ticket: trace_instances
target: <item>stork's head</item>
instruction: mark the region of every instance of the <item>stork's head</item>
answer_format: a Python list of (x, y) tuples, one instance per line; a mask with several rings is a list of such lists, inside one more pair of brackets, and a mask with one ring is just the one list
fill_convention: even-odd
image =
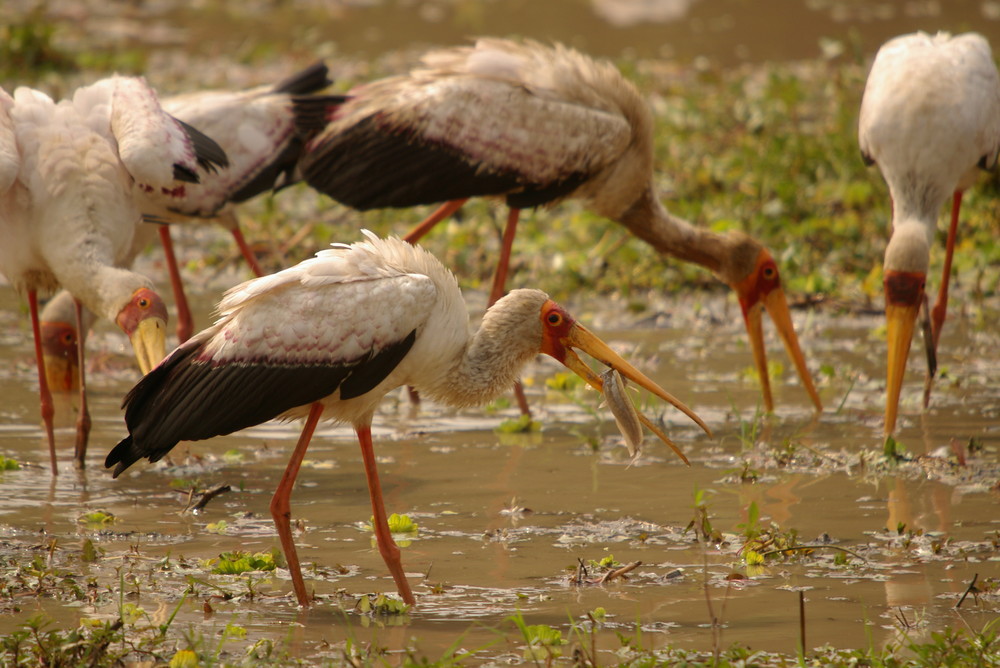
[[(616, 370), (624, 377), (672, 404), (694, 421), (710, 436), (712, 432), (699, 417), (681, 401), (670, 394), (623, 359), (604, 342), (580, 324), (560, 306), (551, 300), (546, 300), (542, 305), (540, 315), (542, 330), (541, 352), (549, 355), (583, 378), (587, 383), (599, 391), (603, 390), (604, 382), (601, 376), (595, 372), (576, 354), (574, 348), (586, 353), (608, 367)], [(639, 414), (639, 420), (669, 446), (687, 463), (686, 458), (676, 445), (671, 441), (645, 417)]]
[(885, 417), (884, 432), (889, 436), (895, 428), (898, 406), (906, 363), (920, 307), (924, 300), (926, 279), (929, 262), (929, 241), (922, 225), (896, 225), (886, 250), (883, 275), (884, 283), (888, 350)]
[(162, 299), (150, 288), (144, 287), (135, 291), (115, 319), (116, 323), (130, 339), (141, 371), (145, 375), (166, 356), (165, 346), (167, 315), (166, 307)]
[(817, 410), (822, 410), (822, 404), (807, 367), (804, 355), (799, 344), (781, 282), (778, 266), (770, 252), (756, 240), (740, 231), (729, 232), (726, 242), (729, 248), (719, 272), (721, 278), (736, 292), (744, 318), (764, 396), (765, 408), (770, 412), (774, 408), (769, 379), (762, 327), (762, 315), (765, 310), (771, 317), (806, 390), (809, 394)]
[(77, 334), (74, 324), (62, 321), (42, 321), (40, 325), (41, 331), (43, 360), (49, 388), (52, 392), (66, 393), (78, 389), (79, 385), (79, 366)]

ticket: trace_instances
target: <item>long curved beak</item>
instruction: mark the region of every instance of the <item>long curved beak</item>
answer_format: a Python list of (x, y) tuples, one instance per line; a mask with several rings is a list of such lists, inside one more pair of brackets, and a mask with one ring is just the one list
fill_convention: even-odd
[(884, 435), (892, 435), (896, 424), (899, 400), (908, 356), (920, 305), (896, 304), (886, 306), (887, 342), (888, 351)]
[[(662, 388), (623, 359), (598, 337), (578, 323), (574, 323), (562, 341), (565, 348), (565, 355), (560, 361), (568, 368), (581, 377), (590, 385), (599, 391), (603, 390), (604, 383), (601, 377), (582, 361), (573, 348), (578, 349), (617, 371), (623, 376), (673, 405), (699, 425), (710, 437), (713, 433), (700, 418), (681, 401)], [(678, 447), (659, 429), (640, 413), (639, 420), (670, 447), (687, 464), (688, 460)]]
[(151, 316), (140, 321), (131, 335), (130, 340), (141, 372), (145, 375), (163, 360), (166, 355), (166, 320), (157, 316)]
[(43, 359), (46, 377), (49, 388), (53, 393), (67, 393), (75, 391), (79, 388), (79, 368), (75, 359), (69, 359), (63, 356), (43, 354)]
[(785, 295), (779, 285), (765, 294), (753, 305), (744, 309), (745, 323), (764, 397), (765, 409), (769, 412), (773, 412), (773, 403), (762, 326), (762, 316), (764, 309), (769, 314), (783, 342), (788, 355), (794, 365), (804, 387), (812, 400), (817, 411), (822, 411), (822, 403), (814, 384), (796, 334)]
[(884, 282), (888, 356), (887, 361), (886, 401), (884, 431), (885, 436), (891, 435), (895, 428), (899, 403), (905, 368), (920, 307), (923, 302), (926, 277), (924, 272), (913, 272), (887, 268), (884, 272)]

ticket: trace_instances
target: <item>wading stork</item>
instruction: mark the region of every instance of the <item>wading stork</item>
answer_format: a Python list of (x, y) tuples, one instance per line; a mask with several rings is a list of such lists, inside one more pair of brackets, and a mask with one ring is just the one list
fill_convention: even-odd
[(312, 187), (357, 210), (447, 202), (404, 239), (415, 242), (432, 226), (461, 207), (467, 197), (492, 195), (504, 197), (510, 210), (489, 303), (503, 295), (519, 210), (578, 197), (597, 213), (623, 225), (662, 254), (705, 267), (737, 293), (761, 383), (766, 411), (774, 411), (762, 331), (762, 312), (766, 309), (774, 322), (805, 388), (818, 411), (822, 406), (797, 339), (775, 261), (768, 250), (744, 232), (714, 233), (670, 214), (658, 199), (653, 181), (653, 115), (638, 90), (610, 63), (596, 61), (570, 48), (499, 39), (480, 39), (474, 45), (429, 52), (412, 72), (362, 85), (348, 92), (348, 102), (330, 108), (327, 127), (310, 140), (300, 164), (305, 179)]
[[(203, 175), (199, 184), (188, 185), (182, 197), (144, 208), (146, 216), (161, 222), (211, 220), (219, 222), (231, 232), (243, 256), (256, 276), (264, 273), (242, 234), (233, 206), (264, 192), (278, 190), (298, 182), (295, 170), (304, 142), (301, 132), (313, 132), (322, 126), (323, 110), (343, 100), (342, 96), (315, 94), (331, 84), (326, 65), (316, 62), (277, 84), (236, 91), (215, 90), (194, 92), (164, 98), (161, 105), (167, 112), (212, 137), (224, 150), (228, 158), (227, 169)], [(69, 391), (76, 389), (79, 376), (76, 340), (86, 338), (92, 318), (85, 313), (82, 334), (76, 330), (71, 300), (57, 294), (41, 311), (43, 350), (51, 389)], [(177, 333), (180, 343), (188, 339), (193, 331), (193, 324), (173, 250), (168, 223), (156, 225), (164, 250), (178, 313)], [(144, 249), (152, 226), (144, 224), (132, 250), (131, 259)], [(309, 125), (312, 118), (319, 126)]]
[[(229, 229), (242, 255), (256, 277), (264, 273), (253, 251), (244, 238), (232, 205), (243, 202), (264, 192), (275, 191), (297, 182), (295, 171), (304, 142), (301, 132), (315, 133), (319, 128), (311, 123), (322, 123), (322, 109), (334, 106), (343, 100), (342, 96), (315, 94), (332, 84), (325, 64), (318, 61), (278, 83), (239, 91), (220, 90), (200, 91), (167, 97), (161, 102), (164, 110), (210, 137), (222, 147), (229, 160), (228, 168), (203, 178), (199, 184), (186, 188), (185, 196), (165, 203), (165, 208), (144, 210), (151, 218), (167, 222), (176, 221), (178, 215), (189, 220), (210, 219)], [(191, 314), (185, 297), (168, 225), (163, 225), (159, 230), (178, 310), (177, 334), (182, 343), (194, 332)]]
[[(53, 474), (57, 473), (52, 417), (53, 407), (44, 369), (36, 293), (66, 287), (76, 299), (77, 319), (82, 306), (116, 323), (130, 338), (140, 369), (147, 372), (164, 357), (166, 309), (149, 279), (122, 267), (141, 219), (138, 200), (148, 197), (167, 202), (199, 179), (199, 172), (224, 164), (225, 156), (211, 140), (163, 112), (152, 89), (140, 78), (114, 76), (76, 90), (71, 99), (56, 102), (40, 91), (20, 86), (12, 95), (0, 93), (0, 170), (0, 270), (16, 289), (27, 294), (38, 364), (41, 411), (47, 437)], [(76, 463), (83, 466), (89, 428), (84, 385), (81, 381), (81, 406), (77, 424)]]
[[(289, 269), (235, 286), (218, 304), (218, 321), (180, 346), (131, 390), (124, 400), (127, 435), (107, 456), (106, 464), (117, 476), (139, 459), (159, 460), (181, 440), (198, 440), (226, 434), (278, 417), (306, 416), (304, 428), (270, 505), (299, 604), (309, 604), (290, 528), (290, 493), (317, 422), (324, 417), (353, 425), (359, 439), (372, 503), (378, 547), (404, 601), (415, 602), (388, 527), (377, 471), (370, 428), (375, 409), (387, 391), (409, 384), (431, 398), (458, 407), (483, 404), (511, 386), (522, 367), (542, 352), (550, 355), (600, 390), (603, 381), (573, 351), (581, 350), (679, 408), (707, 432), (707, 427), (692, 411), (621, 358), (539, 290), (514, 290), (488, 309), (477, 332), (470, 336), (468, 312), (455, 278), (427, 251), (396, 238), (380, 239), (366, 231), (366, 242), (338, 244)], [(641, 416), (641, 421), (684, 457), (662, 433)]]
[(892, 38), (877, 52), (866, 82), (859, 118), (859, 146), (867, 164), (877, 164), (887, 184), (892, 201), (892, 232), (884, 256), (884, 281), (888, 354), (884, 434), (893, 434), (905, 368), (918, 313), (925, 300), (926, 275), (939, 212), (950, 195), (952, 207), (942, 279), (937, 300), (931, 312), (931, 341), (924, 342), (933, 356), (946, 314), (948, 285), (962, 193), (976, 181), (977, 169), (994, 168), (1000, 146), (1000, 78), (987, 41), (974, 32), (955, 36), (940, 32), (933, 36), (920, 32)]

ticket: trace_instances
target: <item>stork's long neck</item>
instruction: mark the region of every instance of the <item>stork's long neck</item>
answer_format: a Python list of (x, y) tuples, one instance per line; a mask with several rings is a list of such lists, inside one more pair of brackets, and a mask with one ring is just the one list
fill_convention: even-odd
[[(87, 309), (115, 323), (119, 313), (131, 297), (133, 293), (143, 287), (152, 288), (151, 282), (143, 276), (127, 270), (100, 264), (90, 265), (89, 279), (76, 283), (72, 293)], [(61, 284), (73, 286), (72, 282), (67, 283), (60, 280)]]
[[(65, 218), (68, 229), (72, 229), (74, 244), (51, 244), (45, 247), (46, 260), (60, 284), (65, 287), (90, 311), (114, 322), (119, 312), (137, 289), (152, 286), (151, 282), (142, 275), (115, 266), (116, 260), (113, 244), (107, 235), (91, 229), (90, 214), (84, 212), (78, 215)], [(130, 240), (120, 245), (126, 246), (130, 244)]]
[(896, 271), (926, 274), (929, 266), (930, 245), (933, 240), (933, 228), (920, 221), (912, 219), (894, 220), (892, 235), (886, 248), (884, 267), (886, 271)]
[(697, 227), (685, 220), (670, 214), (657, 198), (651, 183), (632, 206), (618, 218), (618, 222), (626, 226), (631, 232), (651, 245), (659, 252), (705, 267), (725, 281), (721, 273), (725, 236)]
[(469, 338), (463, 354), (456, 361), (453, 366), (429, 384), (418, 385), (418, 389), (436, 399), (451, 406), (462, 407), (483, 405), (513, 387), (519, 376), (521, 369), (539, 353), (542, 335), (539, 312), (548, 295), (536, 290), (515, 290), (500, 300), (487, 311), (477, 332)]

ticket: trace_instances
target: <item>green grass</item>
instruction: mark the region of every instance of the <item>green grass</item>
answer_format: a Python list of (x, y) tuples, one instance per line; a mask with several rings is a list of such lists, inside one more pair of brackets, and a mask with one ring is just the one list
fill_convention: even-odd
[[(20, 630), (0, 638), (0, 658), (5, 666), (82, 666), (105, 668), (143, 660), (147, 665), (235, 667), (240, 666), (381, 666), (390, 665), (434, 667), (480, 665), (482, 660), (475, 650), (460, 649), (459, 639), (440, 656), (424, 656), (413, 646), (402, 656), (386, 657), (383, 648), (354, 639), (343, 645), (340, 658), (311, 661), (298, 657), (291, 643), (249, 637), (246, 628), (230, 622), (217, 637), (207, 637), (197, 627), (183, 630), (180, 644), (166, 636), (173, 618), (158, 626), (141, 610), (124, 604), (121, 615), (110, 621), (89, 620), (74, 629), (59, 629), (41, 614), (26, 621)], [(571, 620), (568, 632), (546, 624), (529, 625), (519, 613), (508, 618), (494, 631), (499, 642), (519, 647), (526, 665), (549, 665), (642, 667), (673, 666), (727, 668), (804, 666), (864, 666), (870, 668), (928, 668), (940, 666), (1000, 666), (1000, 643), (994, 622), (980, 630), (947, 628), (930, 634), (926, 640), (911, 639), (907, 634), (881, 648), (839, 649), (827, 646), (812, 649), (797, 656), (759, 651), (737, 644), (711, 652), (645, 647), (641, 630), (617, 631), (619, 647), (616, 651), (598, 650), (594, 639), (604, 622), (599, 608), (580, 621)]]

